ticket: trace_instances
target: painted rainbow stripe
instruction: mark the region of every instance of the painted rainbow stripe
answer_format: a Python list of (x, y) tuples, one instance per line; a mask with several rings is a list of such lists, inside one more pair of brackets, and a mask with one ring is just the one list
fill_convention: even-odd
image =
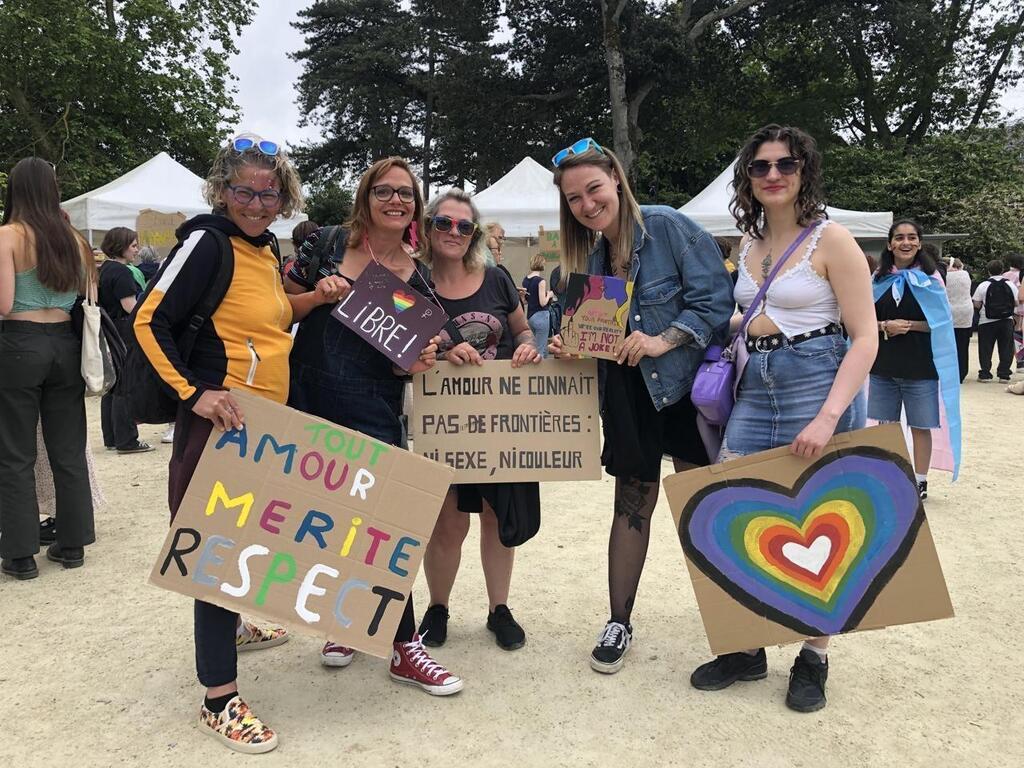
[(401, 313), (415, 305), (415, 298), (412, 296), (400, 290), (393, 293), (393, 303), (396, 311)]

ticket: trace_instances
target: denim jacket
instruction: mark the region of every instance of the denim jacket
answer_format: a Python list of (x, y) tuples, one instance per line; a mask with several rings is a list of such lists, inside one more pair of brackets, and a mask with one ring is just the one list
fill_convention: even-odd
[[(717, 245), (705, 230), (686, 216), (667, 206), (641, 206), (644, 227), (636, 224), (629, 279), (634, 283), (629, 315), (630, 328), (655, 337), (672, 325), (688, 334), (691, 340), (657, 358), (642, 357), (639, 365), (655, 408), (659, 410), (676, 402), (690, 391), (695, 374), (709, 343), (723, 339), (734, 307), (732, 283)], [(587, 270), (591, 274), (605, 274), (607, 241), (602, 237), (589, 256)]]

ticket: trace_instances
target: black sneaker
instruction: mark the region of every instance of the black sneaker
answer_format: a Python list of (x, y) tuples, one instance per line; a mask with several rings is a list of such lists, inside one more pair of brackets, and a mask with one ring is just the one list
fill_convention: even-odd
[(153, 451), (154, 447), (145, 442), (136, 440), (134, 443), (124, 447), (116, 449), (117, 454), (124, 455), (147, 452)]
[(597, 644), (591, 654), (591, 666), (595, 671), (607, 674), (615, 673), (622, 667), (624, 658), (631, 645), (633, 631), (631, 625), (612, 620), (609, 620), (597, 640)]
[(40, 543), (44, 545), (53, 544), (56, 540), (56, 522), (54, 517), (50, 516), (39, 522), (39, 529)]
[(525, 633), (521, 626), (514, 619), (507, 605), (501, 604), (496, 607), (494, 611), (489, 613), (486, 625), (488, 629), (495, 634), (497, 644), (503, 649), (509, 651), (515, 650), (524, 647), (526, 640)]
[(923, 500), (928, 497), (927, 487), (928, 485), (927, 481), (918, 481), (917, 487), (920, 499)]
[(428, 607), (419, 626), (418, 633), (422, 639), (423, 644), (432, 647), (442, 647), (447, 639), (447, 623), (449, 616), (447, 606), (436, 604)]
[(816, 652), (805, 648), (800, 651), (791, 669), (786, 704), (789, 708), (798, 712), (813, 712), (824, 708), (826, 704), (825, 689), (828, 673), (828, 664), (827, 659), (823, 661)]
[(54, 543), (47, 548), (46, 555), (47, 559), (53, 562), (61, 563), (65, 569), (81, 567), (84, 563), (84, 547), (67, 547), (61, 548), (58, 544)]
[(691, 674), (690, 682), (693, 687), (700, 690), (711, 691), (721, 690), (730, 686), (737, 681), (752, 681), (764, 679), (767, 675), (767, 663), (765, 650), (761, 648), (753, 655), (741, 651), (717, 656), (714, 660), (701, 665)]
[(38, 575), (38, 569), (33, 556), (19, 558), (3, 559), (0, 563), (0, 570), (4, 574), (9, 575), (19, 580), (27, 580), (36, 578)]

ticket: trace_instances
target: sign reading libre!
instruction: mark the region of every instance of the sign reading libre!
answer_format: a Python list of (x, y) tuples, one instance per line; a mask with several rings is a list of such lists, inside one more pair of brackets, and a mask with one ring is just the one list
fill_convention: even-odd
[(590, 357), (612, 360), (616, 360), (626, 336), (627, 320), (633, 283), (616, 277), (573, 273), (568, 278), (564, 301), (561, 334), (565, 351)]
[(264, 399), (235, 392), (246, 418), (242, 430), (212, 433), (149, 579), (157, 586), (244, 613), (255, 614), (303, 629), (341, 644), (384, 658), (390, 656), (394, 634), (453, 474), (451, 470), (403, 450)]
[(455, 468), (457, 482), (478, 483), (597, 479), (601, 477), (596, 362), (592, 360), (553, 360), (512, 369), (510, 361), (487, 361), (482, 366), (441, 363), (414, 377), (414, 448), (417, 453)]
[(380, 264), (371, 262), (352, 286), (352, 291), (331, 311), (333, 316), (404, 370), (409, 370), (431, 338), (444, 326), (449, 319), (443, 311)]
[(888, 425), (835, 436), (826, 454), (812, 464), (791, 455), (787, 446), (718, 465), (673, 475), (664, 481), (712, 651), (719, 654), (812, 637), (950, 617), (953, 611), (899, 425)]

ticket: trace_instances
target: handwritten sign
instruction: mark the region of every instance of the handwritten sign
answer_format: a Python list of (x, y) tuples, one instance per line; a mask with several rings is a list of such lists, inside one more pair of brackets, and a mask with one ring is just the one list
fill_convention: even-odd
[(403, 370), (409, 370), (418, 358), (421, 351), (448, 320), (447, 315), (436, 305), (380, 264), (373, 262), (366, 267), (348, 295), (332, 310), (332, 316), (353, 331)]
[(456, 469), (456, 481), (477, 483), (599, 479), (601, 475), (596, 361), (588, 360), (553, 360), (513, 369), (509, 361), (489, 361), (480, 366), (455, 366), (444, 361), (413, 378), (414, 451)]
[(139, 245), (144, 246), (148, 245), (157, 248), (169, 248), (175, 245), (177, 241), (175, 233), (179, 226), (185, 222), (186, 218), (185, 214), (179, 212), (173, 213), (164, 213), (148, 208), (139, 212), (136, 221), (136, 229)]
[(634, 283), (616, 277), (573, 273), (568, 278), (565, 296), (561, 330), (563, 345), (565, 351), (590, 357), (613, 360), (617, 358), (626, 336), (627, 318)]
[(391, 655), (393, 637), (454, 472), (421, 457), (271, 401), (235, 391), (246, 417), (243, 429), (211, 435), (149, 578), (154, 585), (241, 612), (259, 615), (383, 658)]
[(547, 262), (558, 262), (560, 255), (560, 230), (546, 231), (543, 227), (539, 227), (538, 238), (538, 244), (539, 252)]

